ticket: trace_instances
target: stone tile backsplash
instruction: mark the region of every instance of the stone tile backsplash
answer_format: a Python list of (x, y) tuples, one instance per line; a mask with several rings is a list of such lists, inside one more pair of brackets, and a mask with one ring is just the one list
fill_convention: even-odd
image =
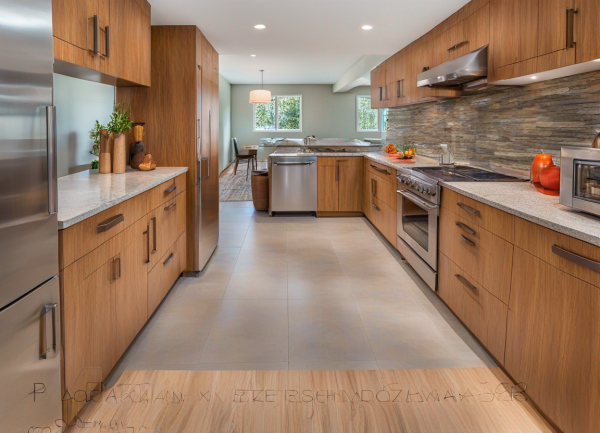
[(435, 157), (441, 153), (439, 143), (446, 143), (455, 156), (457, 162), (469, 163), (490, 169), (509, 168), (528, 173), (533, 157), (542, 150), (556, 156), (555, 163), (559, 164), (560, 149), (564, 146), (590, 147), (600, 125), (600, 71), (519, 87), (506, 88), (499, 86), (482, 91), (474, 95), (448, 101), (390, 109), (388, 125), (385, 141), (393, 144), (412, 143), (417, 144), (417, 153)]

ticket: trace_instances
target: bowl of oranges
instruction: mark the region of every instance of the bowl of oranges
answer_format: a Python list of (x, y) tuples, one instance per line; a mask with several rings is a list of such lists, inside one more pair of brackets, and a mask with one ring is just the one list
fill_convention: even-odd
[(385, 152), (389, 158), (391, 158), (399, 162), (411, 163), (415, 163), (416, 151), (415, 146), (411, 144), (397, 145), (392, 144), (388, 144), (385, 148)]

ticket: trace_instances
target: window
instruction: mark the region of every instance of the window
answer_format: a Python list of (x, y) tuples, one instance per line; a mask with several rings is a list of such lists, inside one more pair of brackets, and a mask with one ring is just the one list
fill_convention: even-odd
[(357, 132), (362, 132), (379, 131), (379, 110), (375, 109), (371, 109), (371, 100), (370, 96), (357, 95), (356, 101), (357, 111)]
[(390, 109), (384, 108), (386, 109), (381, 109), (381, 121), (382, 119), (381, 126), (381, 131), (387, 131), (388, 125), (388, 110)]
[(272, 96), (272, 101), (268, 104), (254, 104), (254, 131), (302, 131), (302, 95), (286, 95), (284, 96)]

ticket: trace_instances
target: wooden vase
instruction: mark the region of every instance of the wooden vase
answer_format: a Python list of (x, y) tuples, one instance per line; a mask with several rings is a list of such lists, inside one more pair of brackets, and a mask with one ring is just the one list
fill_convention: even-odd
[(111, 150), (110, 141), (110, 137), (107, 131), (101, 131), (100, 143), (99, 166), (99, 173), (104, 174), (108, 174), (112, 172)]
[(113, 140), (113, 144), (112, 165), (113, 173), (119, 174), (124, 173), (126, 169), (127, 157), (127, 142), (125, 134), (119, 133), (114, 135)]

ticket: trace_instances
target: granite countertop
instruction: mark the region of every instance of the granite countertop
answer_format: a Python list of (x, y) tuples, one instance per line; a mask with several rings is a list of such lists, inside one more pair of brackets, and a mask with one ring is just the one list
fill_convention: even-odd
[(443, 182), (442, 186), (471, 198), (519, 217), (558, 232), (600, 247), (600, 218), (576, 211), (559, 203), (559, 198), (539, 193), (529, 182)]
[(82, 221), (107, 209), (155, 187), (188, 171), (187, 167), (172, 168), (162, 167), (146, 172), (134, 170), (128, 167), (124, 174), (98, 174), (96, 170), (90, 170), (58, 178), (58, 225), (61, 230)]

